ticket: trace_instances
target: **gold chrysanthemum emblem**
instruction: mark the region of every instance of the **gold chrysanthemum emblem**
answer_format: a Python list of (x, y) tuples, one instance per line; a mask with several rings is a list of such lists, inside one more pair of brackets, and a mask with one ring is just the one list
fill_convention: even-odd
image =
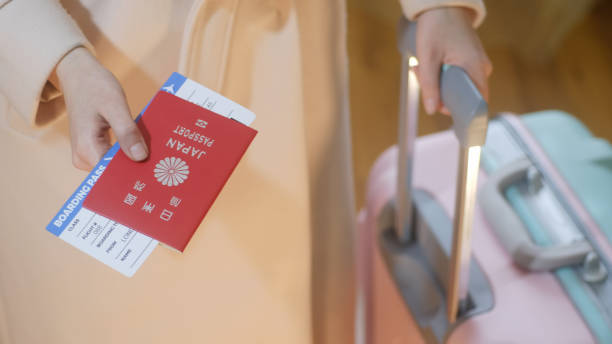
[(154, 173), (155, 178), (163, 185), (170, 186), (177, 186), (182, 183), (188, 178), (189, 172), (189, 167), (186, 162), (179, 158), (175, 157), (167, 157), (158, 162), (155, 166)]

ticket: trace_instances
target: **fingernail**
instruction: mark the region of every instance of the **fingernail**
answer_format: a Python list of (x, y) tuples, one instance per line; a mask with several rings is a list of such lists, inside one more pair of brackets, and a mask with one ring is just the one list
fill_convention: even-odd
[(148, 155), (146, 149), (142, 143), (137, 143), (130, 147), (130, 152), (132, 156), (133, 159), (140, 161), (140, 160), (144, 160), (147, 156)]
[(427, 114), (431, 115), (435, 112), (436, 106), (436, 101), (432, 98), (429, 98), (425, 99), (425, 109), (427, 113)]

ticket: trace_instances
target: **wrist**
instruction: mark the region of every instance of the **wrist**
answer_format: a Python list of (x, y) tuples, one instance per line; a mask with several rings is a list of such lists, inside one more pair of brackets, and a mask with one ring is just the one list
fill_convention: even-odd
[(477, 15), (476, 11), (472, 8), (461, 6), (443, 6), (429, 9), (421, 12), (414, 18), (418, 21), (422, 17), (436, 16), (448, 18), (460, 18), (467, 21), (469, 23), (473, 22)]
[(77, 47), (69, 52), (60, 60), (51, 74), (49, 80), (55, 87), (59, 89), (73, 78), (78, 71), (84, 64), (88, 63), (91, 59), (95, 59), (87, 49), (83, 47)]

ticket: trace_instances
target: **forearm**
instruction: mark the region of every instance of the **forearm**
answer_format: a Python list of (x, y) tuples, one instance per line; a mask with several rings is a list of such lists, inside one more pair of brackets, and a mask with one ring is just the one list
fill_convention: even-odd
[(49, 0), (6, 1), (0, 0), (0, 76), (0, 90), (7, 98), (14, 109), (30, 122), (34, 123), (39, 102), (50, 93), (42, 91), (51, 88), (47, 83), (59, 61), (69, 52), (78, 47), (83, 46), (92, 48), (72, 19), (57, 1)]
[(409, 20), (414, 20), (422, 13), (428, 10), (441, 7), (462, 7), (470, 9), (473, 11), (472, 23), (473, 27), (478, 27), (484, 19), (486, 15), (486, 10), (482, 0), (399, 0), (404, 14)]

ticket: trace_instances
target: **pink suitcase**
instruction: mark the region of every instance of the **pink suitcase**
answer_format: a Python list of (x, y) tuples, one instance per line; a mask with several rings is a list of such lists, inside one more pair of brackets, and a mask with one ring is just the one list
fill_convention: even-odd
[[(366, 204), (359, 214), (357, 231), (358, 305), (357, 322), (358, 342), (382, 344), (418, 343), (573, 343), (612, 342), (610, 327), (611, 284), (607, 275), (612, 257), (610, 242), (534, 137), (517, 116), (504, 114), (490, 124), (484, 156), (492, 157), (476, 168), (463, 155), (472, 147), (483, 146), (487, 128), (486, 105), (462, 70), (456, 67), (444, 67), (441, 77), (442, 100), (453, 115), (454, 129), (416, 139), (418, 92), (413, 91), (415, 85), (410, 59), (414, 38), (414, 27), (404, 19), (400, 25), (399, 46), (403, 59), (399, 146), (391, 147), (381, 155), (372, 168), (367, 187)], [(566, 218), (563, 206), (572, 208), (572, 220), (554, 229), (576, 227), (572, 222), (580, 223), (580, 233), (559, 234), (559, 241), (546, 247), (531, 240), (527, 226), (521, 223), (502, 193), (513, 183), (519, 183), (531, 205), (545, 208), (544, 220)], [(521, 146), (511, 151), (525, 156), (507, 157), (509, 151), (495, 151), (505, 136), (517, 136)], [(482, 167), (497, 155), (513, 163), (491, 172)], [(455, 219), (455, 212), (463, 214), (463, 221)], [(478, 203), (476, 199), (476, 177), (469, 174), (477, 173)], [(455, 302), (456, 312), (449, 304), (449, 297)], [(528, 191), (537, 186), (538, 192)]]

